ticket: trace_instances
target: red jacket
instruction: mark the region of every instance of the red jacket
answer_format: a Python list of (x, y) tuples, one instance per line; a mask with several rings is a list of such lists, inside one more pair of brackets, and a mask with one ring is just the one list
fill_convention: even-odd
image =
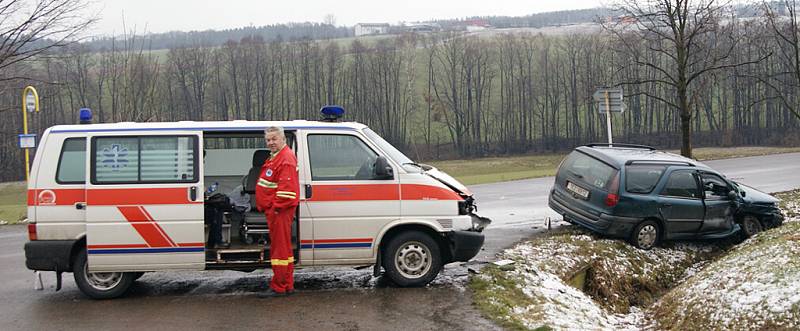
[(263, 212), (267, 212), (272, 209), (279, 210), (297, 206), (299, 202), (299, 185), (297, 161), (293, 152), (287, 145), (279, 151), (271, 156), (263, 165), (260, 174), (256, 187), (256, 205), (257, 209)]

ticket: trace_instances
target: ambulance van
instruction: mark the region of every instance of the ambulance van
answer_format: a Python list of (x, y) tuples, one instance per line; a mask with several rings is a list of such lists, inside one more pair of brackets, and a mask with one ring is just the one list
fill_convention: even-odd
[[(26, 266), (33, 271), (56, 271), (58, 290), (61, 286), (61, 272), (72, 272), (77, 285), (88, 298), (105, 299), (121, 296), (145, 272), (176, 270), (232, 270), (249, 271), (270, 267), (268, 231), (265, 216), (253, 208), (255, 187), (263, 161), (269, 156), (264, 140), (264, 128), (277, 125), (285, 130), (288, 144), (297, 156), (301, 199), (291, 233), (296, 266), (373, 266), (375, 275), (385, 274), (399, 286), (424, 286), (433, 280), (445, 263), (470, 260), (479, 252), (485, 239), (481, 232), (490, 220), (476, 215), (473, 194), (457, 180), (430, 166), (414, 162), (365, 125), (332, 121), (234, 121), (222, 122), (123, 123), (52, 126), (43, 133), (32, 166), (28, 188), (28, 241), (25, 246)], [(207, 215), (211, 202), (224, 216), (221, 223), (223, 245), (206, 245), (211, 225)]]

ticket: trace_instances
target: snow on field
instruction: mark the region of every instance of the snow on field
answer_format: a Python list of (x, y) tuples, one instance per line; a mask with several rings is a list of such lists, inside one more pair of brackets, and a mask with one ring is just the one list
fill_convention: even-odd
[[(490, 285), (484, 300), (505, 314), (498, 319), (531, 329), (546, 326), (556, 329), (629, 330), (654, 329), (800, 329), (800, 190), (785, 196), (782, 206), (788, 218), (783, 226), (759, 234), (736, 246), (717, 260), (706, 261), (718, 247), (714, 244), (667, 244), (668, 248), (658, 248), (648, 251), (641, 251), (619, 241), (600, 239), (575, 231), (551, 235), (520, 244), (503, 252), (499, 258), (517, 262), (511, 267), (481, 274), (478, 279)], [(607, 274), (623, 276), (637, 273), (644, 279), (678, 275), (670, 290), (653, 304), (640, 307), (633, 305), (623, 313), (616, 313), (612, 302), (600, 300), (568, 284), (571, 277), (588, 266), (606, 268)], [(594, 286), (603, 286), (616, 280), (597, 279), (598, 275), (593, 275)], [(513, 291), (521, 292), (519, 299)]]

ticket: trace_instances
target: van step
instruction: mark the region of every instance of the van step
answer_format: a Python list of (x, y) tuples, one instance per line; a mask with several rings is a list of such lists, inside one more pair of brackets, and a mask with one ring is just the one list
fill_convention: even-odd
[(226, 249), (218, 250), (216, 255), (216, 261), (219, 262), (234, 260), (240, 260), (249, 257), (251, 258), (250, 262), (255, 262), (251, 259), (258, 255), (257, 263), (264, 263), (265, 253), (265, 249), (258, 249)]

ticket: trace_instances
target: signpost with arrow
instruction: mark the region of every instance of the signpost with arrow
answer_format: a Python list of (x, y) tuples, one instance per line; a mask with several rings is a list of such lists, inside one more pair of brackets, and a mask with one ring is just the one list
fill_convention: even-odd
[(623, 102), (623, 92), (622, 88), (600, 88), (593, 94), (593, 98), (597, 105), (598, 111), (602, 114), (606, 114), (606, 119), (608, 139), (609, 144), (613, 144), (612, 133), (611, 113), (621, 113), (625, 110), (625, 106)]

